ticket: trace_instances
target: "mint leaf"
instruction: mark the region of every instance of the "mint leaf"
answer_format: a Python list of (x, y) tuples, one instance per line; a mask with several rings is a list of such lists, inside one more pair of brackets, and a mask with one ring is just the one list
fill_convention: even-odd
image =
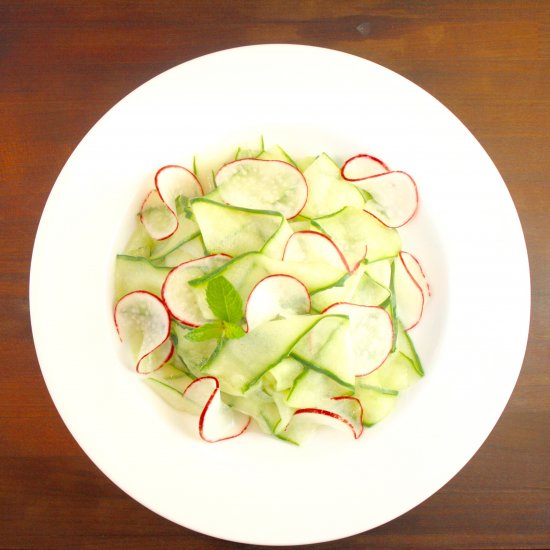
[(232, 323), (237, 323), (243, 318), (243, 305), (241, 297), (231, 283), (221, 275), (208, 282), (206, 292), (207, 303), (214, 314), (218, 319)]
[(223, 335), (224, 329), (223, 324), (219, 322), (213, 323), (208, 323), (201, 326), (197, 328), (193, 329), (186, 333), (185, 338), (191, 341), (196, 342), (200, 342), (218, 338)]
[(225, 338), (232, 339), (237, 339), (242, 337), (246, 334), (242, 327), (238, 325), (231, 323), (227, 323), (223, 322), (223, 334)]

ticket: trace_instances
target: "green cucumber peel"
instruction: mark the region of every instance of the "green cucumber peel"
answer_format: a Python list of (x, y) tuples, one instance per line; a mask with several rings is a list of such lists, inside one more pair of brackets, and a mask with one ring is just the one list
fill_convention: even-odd
[(410, 360), (414, 369), (419, 376), (422, 377), (425, 375), (425, 372), (420, 359), (417, 353), (414, 345), (410, 337), (407, 332), (403, 330), (403, 335), (410, 347), (410, 352), (413, 357), (409, 357), (406, 353), (401, 352), (403, 356)]
[(359, 382), (358, 386), (364, 389), (368, 389), (382, 394), (396, 396), (400, 393), (396, 390), (395, 390), (387, 388), (383, 388), (381, 387), (368, 384), (363, 384)]
[(335, 381), (339, 384), (353, 391), (356, 387), (354, 385), (347, 382), (339, 377), (335, 374), (313, 363), (294, 352), (292, 352), (288, 355), (305, 366), (303, 367), (309, 368), (327, 376)]
[[(395, 270), (395, 261), (392, 261), (391, 264), (390, 287), (390, 294), (389, 301), (390, 314), (394, 324), (398, 323), (397, 322), (397, 308), (395, 296), (395, 286), (394, 282)], [(396, 348), (397, 336), (397, 330), (393, 330), (393, 336), (391, 352), (394, 352)]]

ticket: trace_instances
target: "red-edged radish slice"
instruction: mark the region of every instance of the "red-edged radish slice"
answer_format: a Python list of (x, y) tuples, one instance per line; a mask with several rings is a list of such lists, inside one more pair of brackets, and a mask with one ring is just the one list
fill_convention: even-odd
[(401, 260), (411, 275), (419, 285), (424, 295), (424, 303), (426, 303), (431, 294), (430, 286), (419, 261), (414, 255), (408, 252), (402, 251), (401, 254)]
[(202, 187), (195, 175), (187, 169), (178, 165), (167, 165), (159, 169), (155, 176), (155, 186), (161, 198), (174, 215), (176, 212), (176, 199), (180, 196), (191, 198), (204, 195)]
[(360, 154), (348, 159), (343, 165), (341, 170), (341, 174), (343, 178), (349, 181), (355, 181), (376, 175), (378, 175), (389, 171), (388, 166), (381, 160), (373, 156), (366, 154)]
[(209, 375), (195, 380), (183, 392), (183, 397), (192, 408), (200, 412), (199, 423), (199, 434), (204, 441), (212, 443), (233, 438), (242, 434), (250, 424), (251, 418), (231, 408), (222, 401), (220, 393), (220, 387), (217, 378)]
[(169, 272), (162, 287), (161, 294), (170, 314), (176, 319), (185, 324), (192, 327), (197, 327), (216, 318), (207, 304), (206, 295), (206, 286), (193, 287), (186, 283), (191, 280), (211, 272), (220, 267), (231, 258), (223, 253), (200, 258), (182, 263)]
[(365, 203), (364, 209), (376, 217), (387, 226), (395, 228), (400, 227), (407, 223), (415, 215), (418, 205), (418, 195), (416, 183), (410, 175), (401, 171), (392, 171), (352, 182), (357, 186), (366, 191), (373, 197)]
[(177, 229), (179, 224), (176, 215), (176, 199), (180, 196), (191, 198), (204, 195), (203, 190), (194, 174), (182, 166), (174, 165), (167, 165), (159, 169), (155, 175), (155, 188), (146, 198), (142, 206), (140, 217), (142, 222), (152, 237), (157, 240), (164, 240), (171, 236)]
[(421, 268), (414, 263), (409, 256), (401, 252), (395, 260), (394, 283), (395, 296), (397, 305), (397, 316), (401, 321), (405, 330), (409, 330), (418, 324), (422, 316), (425, 300), (424, 292), (420, 283), (418, 282), (409, 268), (412, 267), (414, 272)]
[(306, 181), (302, 173), (294, 166), (286, 162), (278, 160), (268, 160), (253, 158), (244, 158), (226, 164), (219, 169), (215, 177), (216, 184), (221, 198), (225, 203), (236, 206), (254, 209), (279, 211), (288, 219), (295, 217), (303, 208), (307, 200), (308, 190)]
[(352, 363), (355, 367), (355, 376), (362, 376), (374, 371), (384, 363), (392, 348), (394, 329), (390, 315), (382, 307), (360, 305), (349, 303), (337, 303), (328, 308), (322, 313), (343, 314), (348, 316), (350, 320), (349, 333), (351, 343)]
[(329, 401), (324, 403), (322, 408), (307, 408), (297, 409), (285, 431), (291, 435), (296, 434), (300, 440), (301, 432), (308, 431), (308, 425), (327, 425), (336, 429), (351, 430), (354, 438), (358, 439), (361, 435), (363, 431), (363, 426), (362, 422), (363, 410), (361, 404), (357, 398), (349, 396), (343, 396), (339, 397), (333, 397)]
[(283, 261), (327, 263), (342, 270), (350, 272), (350, 269), (344, 256), (340, 250), (329, 237), (319, 232), (308, 230), (304, 230), (292, 234), (288, 240), (283, 253)]
[(164, 303), (157, 297), (147, 291), (134, 291), (122, 297), (115, 305), (114, 318), (117, 331), (122, 341), (128, 344), (135, 361), (137, 371), (141, 373), (149, 373), (159, 368), (169, 360), (173, 353), (173, 344), (169, 338), (170, 330), (170, 318)]
[(151, 237), (156, 240), (162, 240), (167, 238), (175, 232), (178, 226), (178, 222), (176, 217), (168, 207), (162, 200), (156, 189), (152, 189), (147, 195), (141, 206), (140, 215), (140, 220), (143, 225)]
[(292, 315), (301, 315), (309, 313), (311, 306), (310, 295), (303, 283), (289, 275), (278, 274), (268, 276), (258, 282), (249, 295), (246, 306), (245, 315), (248, 331), (265, 322), (280, 318), (285, 318)]

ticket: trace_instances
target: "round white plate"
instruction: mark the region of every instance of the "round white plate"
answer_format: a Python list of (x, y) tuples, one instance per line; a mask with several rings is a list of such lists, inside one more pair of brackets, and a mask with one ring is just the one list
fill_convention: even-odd
[[(254, 544), (293, 545), (338, 539), (371, 529), (407, 512), (438, 490), (462, 468), (486, 439), (507, 403), (521, 368), (527, 338), (530, 306), (528, 259), (519, 219), (505, 185), (487, 154), (463, 125), (434, 98), (404, 78), (374, 63), (341, 52), (305, 46), (265, 45), (228, 50), (198, 58), (159, 75), (130, 94), (105, 115), (80, 143), (57, 179), (43, 213), (35, 242), (30, 281), (32, 328), (42, 372), (54, 402), (71, 433), (96, 465), (130, 496), (157, 513), (188, 528), (220, 538)], [(268, 144), (279, 144), (296, 156), (326, 151), (338, 160), (365, 151), (385, 160), (393, 168), (410, 172), (419, 184), (420, 206), (417, 216), (403, 231), (405, 246), (422, 260), (434, 293), (422, 323), (411, 332), (425, 366), (426, 377), (400, 396), (395, 412), (356, 441), (344, 433), (322, 432), (300, 449), (253, 431), (219, 444), (206, 444), (196, 436), (196, 419), (171, 411), (123, 361), (112, 319), (114, 257), (129, 235), (140, 200), (157, 167), (170, 163), (190, 164), (193, 156), (259, 138), (262, 134)]]

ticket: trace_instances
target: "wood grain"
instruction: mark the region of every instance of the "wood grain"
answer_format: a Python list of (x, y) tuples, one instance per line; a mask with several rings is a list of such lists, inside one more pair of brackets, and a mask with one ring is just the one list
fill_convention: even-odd
[(533, 302), (530, 337), (522, 373), (503, 416), (479, 452), (453, 480), (420, 506), (386, 525), (349, 539), (312, 546), (319, 549), (414, 548), (550, 548), (550, 394), (549, 343), (550, 323), (548, 213), (550, 202), (550, 4), (545, 1), (279, 1), (118, 1), (0, 0), (0, 180), (3, 192), (0, 204), (0, 311), (2, 320), (0, 398), (0, 548), (153, 548), (222, 549), (251, 547), (213, 539), (172, 524), (133, 501), (98, 471), (74, 441), (57, 414), (41, 376), (32, 343), (28, 302), (28, 277), (33, 241), (44, 204), (58, 173), (76, 145), (103, 113), (137, 86), (166, 69), (200, 55), (235, 46), (275, 42), (302, 43), (338, 49), (370, 59), (400, 73), (426, 89), (452, 110), (478, 138), (501, 172), (521, 217), (530, 258)]

